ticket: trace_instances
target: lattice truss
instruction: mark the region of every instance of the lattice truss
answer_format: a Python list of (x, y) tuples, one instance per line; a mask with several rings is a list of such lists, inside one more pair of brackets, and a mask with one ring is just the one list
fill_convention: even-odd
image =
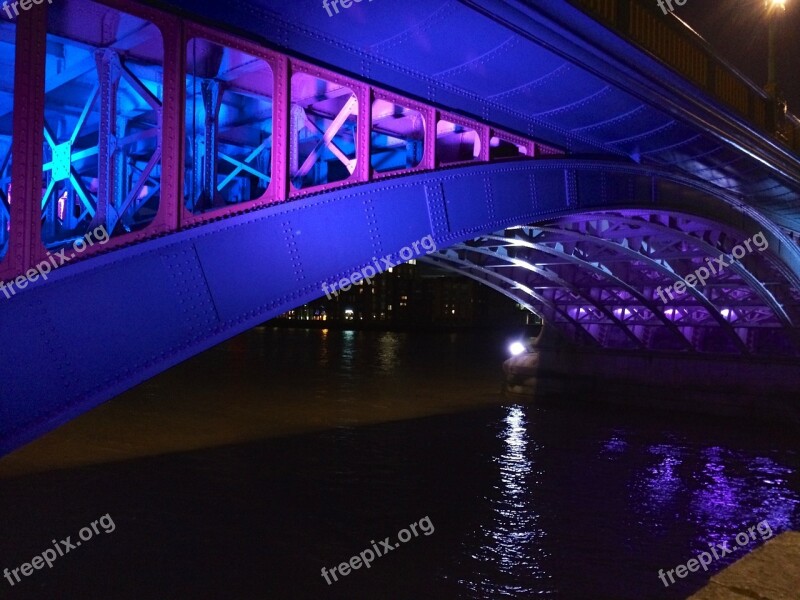
[(239, 50), (226, 47), (203, 39), (195, 38), (187, 45), (186, 118), (187, 145), (185, 205), (195, 214), (257, 199), (265, 193), (271, 180), (271, 164), (273, 136), (272, 101), (273, 95), (273, 74), (267, 62)]
[(345, 86), (304, 74), (295, 74), (292, 79), (292, 103), (290, 125), (290, 142), (289, 163), (291, 180), (296, 189), (345, 179), (354, 173), (356, 166), (356, 137), (358, 102), (355, 93)]
[[(161, 129), (162, 125), (162, 69), (160, 62), (161, 36), (154, 26), (132, 17), (105, 10), (95, 16), (81, 18), (69, 11), (61, 16), (54, 27), (62, 34), (48, 34), (45, 80), (46, 93), (43, 160), (43, 188), (41, 201), (43, 242), (49, 247), (58, 246), (85, 233), (91, 227), (103, 224), (109, 232), (118, 227), (128, 232), (149, 223), (156, 213), (160, 194)], [(93, 43), (79, 42), (72, 38), (91, 39)]]
[[(751, 251), (737, 261), (730, 256), (733, 249), (753, 237), (698, 218), (666, 212), (618, 211), (579, 215), (532, 226), (515, 227), (451, 247), (432, 256), (432, 262), (478, 280), (511, 297), (550, 322), (576, 342), (602, 347), (754, 354), (800, 355), (800, 339), (796, 326), (800, 321), (800, 294), (796, 277), (769, 248), (761, 251), (751, 242)], [(730, 265), (711, 275), (703, 285), (687, 286), (682, 294), (672, 291), (673, 299), (663, 291), (712, 262), (722, 254)]]

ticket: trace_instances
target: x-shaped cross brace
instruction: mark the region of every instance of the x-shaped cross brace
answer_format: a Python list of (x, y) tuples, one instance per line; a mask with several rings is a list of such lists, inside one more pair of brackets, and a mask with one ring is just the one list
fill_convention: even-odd
[(350, 174), (354, 173), (356, 160), (350, 160), (333, 141), (333, 139), (357, 106), (357, 100), (355, 95), (351, 95), (348, 100), (334, 119), (328, 129), (324, 131), (315, 124), (306, 116), (306, 122), (314, 129), (323, 134), (322, 140), (320, 140), (302, 165), (294, 175), (294, 177), (303, 177), (309, 172), (318, 159), (322, 148), (327, 147), (345, 166)]

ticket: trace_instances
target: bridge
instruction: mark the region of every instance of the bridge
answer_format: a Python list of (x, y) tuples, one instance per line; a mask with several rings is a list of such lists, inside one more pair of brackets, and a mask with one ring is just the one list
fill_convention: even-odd
[(315, 1), (233, 0), (224, 3), (171, 0), (156, 7), (124, 0), (49, 0), (0, 17), (0, 59), (7, 74), (0, 83), (0, 331), (5, 351), (0, 366), (0, 452), (7, 452), (197, 353), (323, 294), (322, 286), (348, 277), (383, 255), (401, 262), (400, 250), (430, 235), (438, 248), (424, 260), (479, 280), (538, 314), (566, 340), (590, 348), (787, 361), (800, 355), (800, 121), (720, 58), (688, 28), (644, 4), (611, 0), (521, 2), (517, 0), (338, 0), (325, 7)]

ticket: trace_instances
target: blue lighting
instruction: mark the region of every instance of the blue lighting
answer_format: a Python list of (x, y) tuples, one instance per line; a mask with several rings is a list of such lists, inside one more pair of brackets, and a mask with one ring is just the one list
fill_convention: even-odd
[(9, 245), (11, 191), (12, 136), (15, 58), (15, 50), (13, 42), (15, 38), (16, 24), (3, 21), (0, 17), (0, 70), (5, 74), (0, 80), (0, 263), (4, 259), (8, 251)]

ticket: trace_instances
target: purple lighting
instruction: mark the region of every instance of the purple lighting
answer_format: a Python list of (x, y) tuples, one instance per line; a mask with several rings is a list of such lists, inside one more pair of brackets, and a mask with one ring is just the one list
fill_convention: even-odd
[(626, 308), (614, 308), (612, 312), (616, 318), (621, 319), (626, 319), (634, 313), (630, 309)]

